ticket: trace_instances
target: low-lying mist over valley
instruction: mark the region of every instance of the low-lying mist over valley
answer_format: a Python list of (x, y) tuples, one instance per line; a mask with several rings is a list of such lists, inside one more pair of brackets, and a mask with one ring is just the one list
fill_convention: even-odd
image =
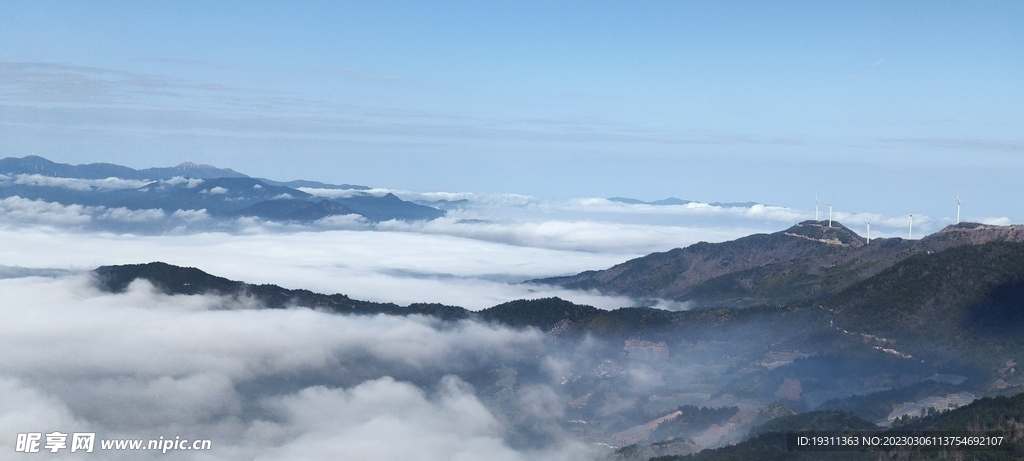
[[(454, 459), (545, 460), (751, 459), (757, 453), (799, 460), (777, 438), (791, 430), (999, 430), (1021, 443), (1024, 339), (1024, 228), (1000, 217), (954, 223), (916, 215), (911, 240), (905, 217), (856, 212), (801, 210), (755, 203), (707, 203), (676, 199), (646, 202), (622, 197), (554, 200), (518, 195), (402, 191), (361, 186), (251, 178), (240, 172), (201, 165), (135, 170), (108, 164), (66, 165), (28, 157), (0, 160), (0, 286), (5, 320), (0, 327), (0, 431), (7, 436), (28, 431), (94, 432), (103, 439), (147, 439), (164, 436), (211, 440), (215, 448), (205, 453), (106, 451), (103, 459)], [(877, 453), (839, 453), (837, 459), (877, 459)], [(872, 220), (871, 236), (853, 224)], [(1013, 452), (999, 452), (990, 459), (1012, 459)]]

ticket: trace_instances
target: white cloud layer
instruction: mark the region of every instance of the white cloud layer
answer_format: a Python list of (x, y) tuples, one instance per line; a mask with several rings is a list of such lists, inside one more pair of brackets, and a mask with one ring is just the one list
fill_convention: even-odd
[[(455, 221), (506, 227), (506, 243), (555, 247), (561, 239), (547, 239), (542, 236), (536, 239), (508, 238), (508, 234), (517, 233), (512, 228), (550, 223), (555, 226), (564, 224), (607, 225), (605, 236), (615, 235), (617, 225), (633, 225), (650, 228), (656, 233), (684, 235), (683, 239), (631, 240), (628, 236), (622, 240), (642, 252), (663, 251), (670, 248), (664, 245), (685, 245), (702, 240), (723, 241), (758, 232), (772, 232), (784, 229), (799, 222), (815, 218), (815, 211), (768, 205), (714, 204), (697, 202), (675, 205), (656, 205), (641, 203), (626, 203), (600, 198), (580, 198), (553, 200), (517, 194), (486, 194), (451, 192), (419, 192), (379, 188), (364, 191), (314, 188), (302, 188), (306, 193), (327, 198), (347, 197), (359, 194), (381, 195), (393, 193), (403, 199), (436, 205), (448, 210), (448, 217)], [(863, 234), (863, 221), (872, 220), (872, 232), (880, 236), (905, 236), (909, 222), (908, 216), (834, 210), (832, 218)], [(914, 216), (914, 235), (920, 237), (937, 231), (953, 222), (953, 218), (935, 218), (919, 213)], [(483, 231), (478, 227), (474, 232), (455, 228), (451, 234), (489, 240), (496, 239), (494, 231)], [(581, 240), (569, 246), (557, 247), (602, 251)], [(977, 222), (1010, 222), (1006, 218), (964, 217)], [(434, 229), (423, 226), (427, 232), (439, 232), (444, 220), (434, 223)], [(827, 209), (822, 209), (817, 217), (823, 220), (829, 219)], [(700, 239), (692, 240), (693, 235), (700, 235)]]
[(624, 253), (641, 254), (684, 246), (703, 240), (721, 241), (742, 236), (742, 230), (686, 227), (680, 226), (657, 226), (595, 221), (570, 221), (554, 220), (538, 222), (504, 223), (482, 221), (476, 222), (450, 217), (430, 221), (412, 222), (391, 221), (377, 224), (376, 228), (381, 230), (423, 234), (448, 235), (525, 247), (608, 253)]
[[(508, 444), (509, 429), (457, 374), (526, 356), (544, 355), (546, 336), (535, 330), (518, 331), (469, 321), (447, 326), (421, 317), (345, 316), (299, 308), (284, 310), (251, 309), (244, 301), (208, 296), (169, 296), (157, 293), (147, 282), (135, 282), (124, 295), (96, 292), (88, 274), (56, 278), (34, 277), (0, 280), (0, 288), (5, 294), (0, 342), (0, 429), (7, 438), (28, 431), (96, 432), (98, 438), (156, 438), (160, 436), (212, 440), (213, 451), (169, 458), (226, 460), (355, 459), (375, 460), (424, 459), (566, 460), (589, 459), (591, 448), (553, 432), (556, 442), (523, 449)], [(102, 459), (168, 459), (158, 453), (106, 451)]]
[(194, 188), (203, 183), (205, 180), (198, 178), (186, 178), (179, 176), (177, 176), (170, 179), (162, 181), (164, 183), (170, 185), (174, 185), (185, 184), (187, 188)]
[(67, 226), (73, 226), (89, 223), (92, 219), (90, 207), (79, 205), (71, 205), (65, 206), (55, 202), (48, 202), (41, 200), (31, 200), (16, 196), (0, 199), (0, 216), (4, 221), (18, 225), (38, 223)]
[(324, 293), (343, 293), (357, 299), (405, 304), (416, 302), (437, 302), (478, 309), (515, 299), (555, 296), (604, 308), (613, 308), (631, 305), (631, 300), (562, 289), (519, 284), (522, 280), (575, 273), (589, 269), (607, 267), (639, 255), (627, 253), (598, 253), (523, 247), (450, 236), (396, 232), (339, 230), (275, 232), (266, 230), (241, 235), (215, 232), (193, 234), (149, 236), (102, 233), (73, 233), (49, 227), (23, 228), (0, 227), (0, 235), (12, 249), (5, 254), (6, 265), (34, 268), (92, 269), (101, 265), (162, 261), (176, 265), (198, 267), (212, 274), (253, 283), (273, 283), (289, 288), (303, 288)]
[(99, 189), (135, 189), (143, 187), (151, 183), (150, 181), (124, 179), (113, 177), (102, 179), (87, 179), (56, 177), (34, 174), (22, 174), (16, 176), (13, 184), (34, 186), (53, 187), (58, 187), (82, 191), (87, 191)]
[(267, 435), (286, 438), (288, 442), (259, 456), (260, 460), (329, 459), (362, 460), (474, 460), (483, 457), (497, 461), (515, 461), (531, 459), (505, 445), (502, 440), (500, 424), (481, 402), (470, 393), (458, 378), (449, 375), (438, 384), (440, 389), (433, 398), (414, 386), (387, 378), (369, 381), (347, 390), (312, 387), (282, 399), (278, 406), (288, 421), (283, 425), (268, 425), (259, 429), (272, 433)]
[[(579, 397), (559, 387), (567, 376), (580, 375), (586, 355), (554, 348), (552, 340), (539, 331), (510, 329), (472, 322), (448, 324), (420, 317), (340, 316), (305, 309), (265, 310), (251, 300), (205, 296), (166, 296), (139, 280), (121, 295), (97, 292), (88, 274), (66, 272), (106, 265), (161, 261), (251, 283), (269, 283), (379, 302), (436, 302), (478, 309), (521, 298), (558, 297), (607, 309), (633, 305), (631, 299), (518, 283), (524, 280), (601, 269), (645, 254), (704, 241), (725, 241), (753, 233), (779, 230), (807, 217), (803, 211), (767, 206), (633, 205), (601, 199), (545, 200), (527, 196), (434, 193), (403, 197), (424, 201), (447, 200), (448, 216), (433, 221), (372, 223), (355, 216), (328, 217), (311, 225), (274, 223), (248, 217), (220, 225), (204, 210), (134, 210), (59, 204), (13, 197), (0, 200), (0, 241), (4, 241), (0, 285), (5, 301), (0, 307), (0, 428), (8, 435), (37, 430), (95, 431), (103, 438), (153, 438), (161, 436), (212, 439), (213, 452), (149, 456), (154, 459), (276, 460), (299, 459), (418, 459), (571, 460), (600, 459), (602, 452), (564, 433), (565, 403)], [(691, 358), (681, 353), (679, 362), (663, 369), (639, 362), (623, 366), (621, 400), (600, 409), (612, 414), (634, 408), (648, 392), (706, 381), (716, 371), (685, 364)], [(525, 357), (530, 358), (536, 382), (519, 382), (508, 402), (468, 382)], [(846, 224), (872, 219), (874, 237), (901, 232), (908, 218), (837, 212), (832, 216)], [(118, 222), (130, 229), (164, 222), (177, 226), (163, 233), (88, 232), (95, 223)], [(105, 459), (146, 459), (148, 453), (108, 452)], [(915, 233), (940, 221), (915, 215)], [(661, 302), (658, 308), (687, 309), (684, 303)]]
[[(70, 205), (13, 197), (0, 199), (0, 236), (11, 245), (4, 264), (36, 269), (91, 269), (101, 265), (159, 261), (202, 268), (210, 273), (252, 283), (270, 283), (328, 293), (344, 293), (358, 299), (395, 303), (436, 302), (480, 309), (514, 299), (555, 296), (603, 308), (615, 308), (633, 304), (627, 299), (541, 286), (519, 285), (521, 281), (607, 268), (635, 257), (705, 241), (722, 242), (754, 233), (779, 231), (807, 217), (803, 211), (759, 205), (727, 207), (696, 203), (677, 205), (628, 204), (601, 199), (549, 200), (513, 194), (419, 193), (396, 191), (406, 199), (433, 202), (448, 209), (445, 217), (429, 221), (372, 223), (356, 215), (330, 216), (309, 225), (270, 222), (251, 217), (227, 221), (213, 219), (205, 210), (138, 210)], [(872, 221), (872, 237), (907, 237), (909, 217), (835, 211), (832, 217), (866, 236), (866, 221)], [(920, 238), (941, 224), (937, 219), (914, 215), (914, 237)], [(983, 223), (1007, 224), (1007, 218), (984, 218)]]

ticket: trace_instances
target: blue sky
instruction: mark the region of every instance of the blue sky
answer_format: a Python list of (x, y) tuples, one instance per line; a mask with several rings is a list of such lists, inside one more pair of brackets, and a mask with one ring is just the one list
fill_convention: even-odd
[(167, 166), (191, 159), (275, 179), (309, 179), (414, 190), (528, 194), (545, 197), (626, 196), (649, 200), (671, 196), (704, 201), (749, 201), (812, 210), (815, 195), (845, 211), (899, 214), (908, 209), (938, 219), (955, 216), (955, 194), (964, 196), (966, 218), (1005, 216), (1018, 223), (1024, 219), (1019, 180), (1024, 174), (1024, 52), (1024, 2), (578, 2), (47, 2), (0, 2), (0, 156), (40, 155), (67, 163), (113, 162), (136, 167)]

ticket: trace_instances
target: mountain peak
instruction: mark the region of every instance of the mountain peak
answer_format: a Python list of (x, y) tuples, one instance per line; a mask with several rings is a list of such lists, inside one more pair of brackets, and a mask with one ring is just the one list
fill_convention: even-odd
[(190, 161), (186, 161), (179, 164), (174, 167), (177, 168), (200, 169), (217, 169), (215, 166), (207, 164), (198, 164)]
[(835, 220), (831, 221), (820, 221), (808, 220), (797, 224), (783, 232), (784, 235), (816, 241), (832, 245), (859, 247), (865, 245), (865, 240), (856, 233)]
[(141, 171), (151, 176), (156, 176), (160, 177), (169, 175), (176, 176), (192, 177), (204, 179), (225, 178), (247, 178), (248, 176), (228, 168), (219, 168), (215, 166), (207, 164), (199, 164), (189, 161), (178, 164), (174, 167), (156, 168), (151, 168)]
[(938, 232), (924, 237), (921, 241), (938, 244), (946, 242), (977, 244), (982, 244), (995, 241), (1020, 242), (1024, 241), (1024, 225), (993, 225), (971, 222), (964, 222), (947, 226)]

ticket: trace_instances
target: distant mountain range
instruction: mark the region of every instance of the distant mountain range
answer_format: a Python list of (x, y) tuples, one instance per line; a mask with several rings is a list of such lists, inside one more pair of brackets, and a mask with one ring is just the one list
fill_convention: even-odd
[[(249, 177), (233, 170), (186, 163), (174, 167), (137, 170), (123, 166), (101, 163), (82, 165), (59, 164), (37, 156), (0, 159), (0, 198), (15, 197), (71, 205), (132, 210), (161, 210), (167, 213), (191, 210), (203, 210), (214, 218), (231, 219), (243, 217), (253, 217), (275, 221), (309, 223), (334, 215), (359, 215), (371, 222), (393, 220), (428, 220), (443, 216), (445, 212), (436, 208), (402, 200), (390, 193), (382, 196), (368, 194), (366, 186), (335, 185), (309, 181), (280, 182)], [(312, 195), (298, 188), (347, 190), (352, 192), (345, 196), (329, 199)]]

